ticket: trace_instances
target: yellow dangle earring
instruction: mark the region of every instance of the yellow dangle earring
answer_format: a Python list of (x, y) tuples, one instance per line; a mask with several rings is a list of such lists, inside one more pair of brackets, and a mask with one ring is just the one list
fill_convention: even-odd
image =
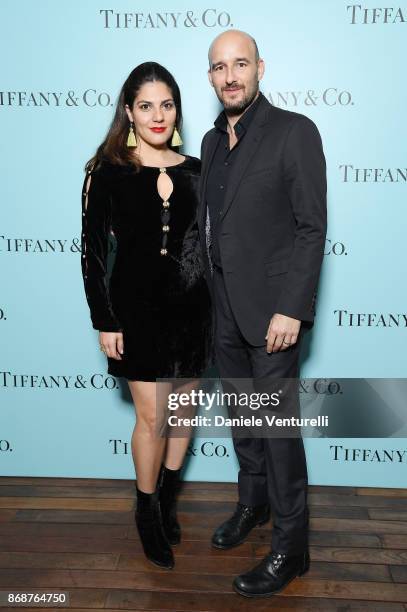
[(183, 142), (178, 131), (176, 127), (175, 126), (173, 133), (171, 143), (172, 146), (180, 146), (184, 143)]
[(134, 124), (131, 120), (130, 125), (129, 132), (127, 140), (127, 147), (137, 147), (138, 144), (136, 135), (135, 135), (133, 127), (135, 125)]

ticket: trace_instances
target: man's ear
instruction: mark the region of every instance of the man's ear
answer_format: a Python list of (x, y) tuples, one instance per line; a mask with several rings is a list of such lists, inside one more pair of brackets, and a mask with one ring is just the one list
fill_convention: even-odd
[(258, 64), (258, 80), (260, 81), (262, 78), (264, 74), (265, 70), (265, 66), (264, 61), (263, 59), (259, 59)]
[(213, 87), (212, 73), (210, 68), (209, 68), (207, 73), (208, 75), (208, 79), (212, 87)]

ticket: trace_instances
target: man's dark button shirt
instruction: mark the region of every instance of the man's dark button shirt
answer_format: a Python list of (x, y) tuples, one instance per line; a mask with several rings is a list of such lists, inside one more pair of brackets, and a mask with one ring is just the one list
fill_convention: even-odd
[(234, 127), (234, 132), (238, 140), (231, 150), (229, 147), (229, 135), (227, 131), (227, 119), (224, 111), (222, 111), (214, 123), (216, 129), (220, 132), (220, 136), (216, 150), (208, 173), (206, 202), (209, 210), (209, 214), (211, 229), (211, 257), (213, 264), (221, 268), (221, 262), (219, 248), (219, 235), (220, 217), (223, 211), (224, 199), (227, 186), (231, 170), (235, 162), (239, 144), (243, 138), (254, 115), (260, 101), (261, 93), (257, 98), (243, 114)]

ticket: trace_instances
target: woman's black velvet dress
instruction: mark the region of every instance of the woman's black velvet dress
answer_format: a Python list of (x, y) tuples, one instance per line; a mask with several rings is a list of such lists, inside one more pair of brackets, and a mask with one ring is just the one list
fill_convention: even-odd
[[(165, 169), (173, 184), (173, 191), (166, 204), (158, 193), (157, 184), (160, 168), (144, 166), (138, 171), (132, 166), (121, 166), (105, 161), (86, 175), (82, 192), (82, 274), (93, 327), (100, 331), (123, 331), (124, 352), (121, 361), (108, 357), (108, 373), (131, 380), (154, 381), (158, 378), (200, 377), (212, 361), (212, 328), (210, 295), (205, 281), (196, 220), (200, 159), (188, 156), (183, 162)], [(109, 279), (108, 270), (109, 244), (113, 234), (117, 248), (112, 252), (114, 261)], [(92, 180), (87, 191), (89, 173)]]

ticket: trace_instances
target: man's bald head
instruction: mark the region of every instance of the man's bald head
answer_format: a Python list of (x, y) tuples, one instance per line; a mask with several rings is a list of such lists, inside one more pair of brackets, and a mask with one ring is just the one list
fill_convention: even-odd
[(225, 110), (229, 115), (239, 116), (253, 101), (259, 93), (259, 83), (264, 73), (264, 61), (260, 59), (257, 44), (253, 37), (246, 33), (239, 30), (229, 30), (217, 36), (210, 46), (208, 55), (209, 63), (208, 78)]
[(217, 46), (231, 42), (235, 43), (240, 39), (245, 39), (250, 45), (252, 49), (254, 54), (254, 58), (256, 62), (258, 61), (260, 56), (259, 53), (258, 46), (255, 39), (249, 34), (243, 31), (235, 29), (231, 29), (220, 34), (213, 40), (209, 48), (208, 53), (208, 57), (209, 65), (211, 68), (212, 61), (213, 51)]

